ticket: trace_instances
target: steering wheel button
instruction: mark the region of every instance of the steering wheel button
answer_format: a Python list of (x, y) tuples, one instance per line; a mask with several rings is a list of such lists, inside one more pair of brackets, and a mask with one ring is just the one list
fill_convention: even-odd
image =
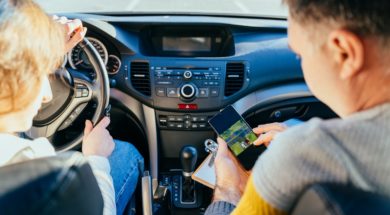
[(76, 114), (75, 113), (72, 113), (71, 115), (70, 113), (69, 120), (72, 120), (76, 118)]
[(76, 98), (78, 98), (82, 97), (82, 90), (81, 89), (77, 89), (76, 92)]
[(82, 97), (88, 97), (89, 93), (88, 89), (82, 89)]

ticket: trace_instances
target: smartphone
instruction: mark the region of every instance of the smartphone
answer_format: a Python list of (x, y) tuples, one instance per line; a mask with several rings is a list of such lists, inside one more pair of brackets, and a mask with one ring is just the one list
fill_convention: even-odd
[(254, 165), (256, 161), (260, 154), (264, 152), (267, 148), (263, 145), (259, 146), (256, 146), (252, 143), (257, 139), (257, 135), (253, 132), (251, 127), (248, 124), (236, 110), (232, 106), (228, 106), (214, 116), (209, 120), (209, 123), (214, 130), (218, 135), (221, 138), (226, 142), (229, 148), (239, 161), (246, 170), (250, 170)]

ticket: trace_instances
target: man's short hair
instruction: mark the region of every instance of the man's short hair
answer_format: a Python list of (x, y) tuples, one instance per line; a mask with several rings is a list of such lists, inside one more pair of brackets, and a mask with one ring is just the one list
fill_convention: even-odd
[(289, 6), (291, 18), (301, 23), (312, 22), (316, 23), (333, 21), (340, 24), (343, 27), (361, 36), (373, 36), (380, 37), (386, 41), (388, 41), (390, 36), (390, 0), (283, 0)]

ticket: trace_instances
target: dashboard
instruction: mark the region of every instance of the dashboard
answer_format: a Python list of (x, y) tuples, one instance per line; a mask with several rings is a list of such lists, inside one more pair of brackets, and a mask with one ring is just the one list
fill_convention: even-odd
[[(179, 23), (175, 21), (178, 17), (149, 17), (149, 22), (138, 23), (136, 19), (127, 21), (116, 17), (93, 15), (83, 15), (83, 22), (89, 28), (87, 36), (98, 51), (107, 67), (114, 87), (134, 97), (143, 103), (155, 109), (160, 110), (180, 112), (191, 111), (197, 112), (218, 110), (248, 93), (267, 86), (290, 81), (302, 81), (303, 77), (300, 68), (300, 62), (288, 48), (286, 33), (286, 20), (255, 22), (242, 19), (214, 17), (211, 22), (201, 24), (202, 17), (182, 17)], [(68, 55), (68, 61), (71, 68), (81, 70), (90, 71), (91, 67), (84, 53), (77, 45)]]

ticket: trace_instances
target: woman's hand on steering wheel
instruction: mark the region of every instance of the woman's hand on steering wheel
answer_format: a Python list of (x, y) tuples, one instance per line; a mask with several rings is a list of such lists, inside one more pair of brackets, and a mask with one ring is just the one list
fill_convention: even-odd
[(94, 155), (106, 157), (110, 156), (113, 150), (114, 150), (115, 144), (112, 137), (106, 128), (110, 124), (110, 120), (108, 117), (104, 117), (94, 128), (91, 121), (87, 120), (85, 125), (83, 142), (82, 147), (82, 151), (84, 155)]
[(65, 17), (63, 17), (53, 16), (53, 19), (58, 22), (64, 26), (66, 35), (65, 38), (66, 43), (65, 46), (65, 51), (66, 53), (70, 51), (73, 48), (85, 37), (87, 31), (87, 27), (83, 27), (82, 21), (78, 19), (70, 20)]

